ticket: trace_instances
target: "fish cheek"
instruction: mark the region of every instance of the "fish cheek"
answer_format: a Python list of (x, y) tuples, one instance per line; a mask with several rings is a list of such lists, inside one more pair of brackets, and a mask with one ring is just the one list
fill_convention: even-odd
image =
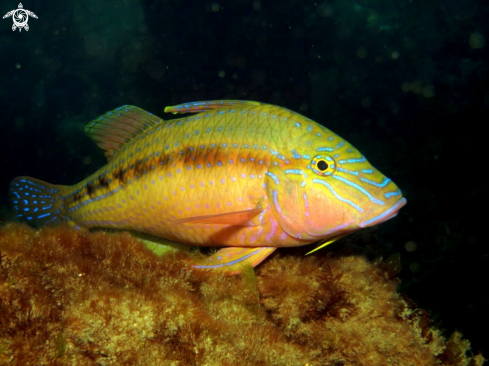
[(339, 221), (339, 215), (343, 217), (342, 212), (336, 212), (335, 208), (328, 194), (322, 190), (315, 187), (311, 184), (308, 184), (308, 189), (303, 193), (305, 201), (307, 199), (307, 208), (305, 214), (308, 218), (306, 229), (309, 234), (315, 236), (322, 236), (331, 229), (331, 223)]
[(348, 204), (338, 199), (329, 189), (325, 189), (324, 185), (312, 182), (306, 186), (308, 189), (304, 193), (308, 200), (306, 215), (309, 219), (307, 222), (306, 229), (311, 236), (319, 238), (327, 238), (356, 229), (357, 225), (356, 211)]
[(275, 218), (285, 232), (294, 237), (307, 240), (314, 237), (308, 235), (306, 227), (306, 220), (305, 205), (303, 193), (303, 188), (301, 185), (302, 180), (300, 177), (288, 176), (277, 169), (276, 171), (270, 171), (267, 175), (265, 180), (268, 199), (271, 204), (273, 214)]

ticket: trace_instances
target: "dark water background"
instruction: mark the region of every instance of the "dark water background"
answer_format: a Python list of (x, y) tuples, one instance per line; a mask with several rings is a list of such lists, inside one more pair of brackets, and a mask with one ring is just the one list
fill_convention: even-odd
[[(396, 218), (380, 225), (378, 236), (386, 256), (399, 251), (403, 265), (401, 289), (421, 307), (429, 311), (436, 324), (449, 332), (458, 329), (471, 341), (474, 351), (482, 351), (489, 357), (489, 284), (489, 259), (486, 227), (488, 214), (487, 185), (489, 106), (489, 1), (466, 0), (415, 0), (257, 1), (250, 0), (208, 1), (203, 0), (51, 1), (23, 1), (24, 8), (33, 11), (40, 19), (29, 18), (30, 31), (12, 32), (12, 18), (0, 20), (0, 120), (1, 152), (0, 213), (2, 223), (11, 219), (7, 200), (8, 182), (17, 175), (29, 175), (54, 183), (74, 184), (105, 164), (102, 155), (82, 132), (85, 124), (99, 115), (123, 104), (133, 104), (163, 117), (163, 106), (198, 100), (221, 99), (251, 99), (285, 106), (320, 122), (355, 145), (371, 163), (397, 183), (409, 201)], [(17, 8), (17, 2), (1, 0), (0, 15)]]

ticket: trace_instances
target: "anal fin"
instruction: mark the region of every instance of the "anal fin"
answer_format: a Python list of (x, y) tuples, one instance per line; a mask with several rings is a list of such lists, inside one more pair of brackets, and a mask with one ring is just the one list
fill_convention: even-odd
[(242, 272), (243, 268), (247, 266), (255, 267), (276, 250), (276, 247), (227, 247), (219, 250), (203, 262), (193, 266), (194, 268), (205, 269), (216, 269), (221, 270), (229, 274), (237, 274)]

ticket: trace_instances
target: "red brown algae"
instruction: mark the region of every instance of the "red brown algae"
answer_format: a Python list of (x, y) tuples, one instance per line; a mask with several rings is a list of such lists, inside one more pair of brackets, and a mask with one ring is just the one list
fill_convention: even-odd
[(431, 326), (425, 314), (395, 291), (398, 281), (389, 261), (368, 261), (360, 256), (333, 257), (320, 253), (309, 257), (275, 254), (254, 273), (247, 271), (243, 275), (231, 276), (191, 268), (192, 254), (177, 252), (158, 257), (127, 233), (88, 232), (67, 227), (45, 228), (37, 231), (22, 224), (7, 224), (0, 231), (0, 365), (319, 365), (463, 365), (476, 366), (484, 364), (482, 355), (471, 355), (469, 342), (456, 333), (447, 340), (438, 329)]

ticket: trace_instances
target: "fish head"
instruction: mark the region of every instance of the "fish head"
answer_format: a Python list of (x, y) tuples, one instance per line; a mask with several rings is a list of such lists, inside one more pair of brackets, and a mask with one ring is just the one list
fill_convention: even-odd
[(331, 238), (381, 223), (395, 216), (401, 207), (405, 205), (406, 201), (397, 185), (372, 166), (360, 152), (342, 138), (323, 128), (327, 133), (320, 134), (328, 136), (318, 141), (317, 139), (302, 141), (306, 148), (291, 149), (290, 157), (281, 164), (272, 166), (267, 173), (266, 178), (267, 195), (271, 203), (273, 213), (282, 227), (288, 234), (301, 239), (314, 241)]

